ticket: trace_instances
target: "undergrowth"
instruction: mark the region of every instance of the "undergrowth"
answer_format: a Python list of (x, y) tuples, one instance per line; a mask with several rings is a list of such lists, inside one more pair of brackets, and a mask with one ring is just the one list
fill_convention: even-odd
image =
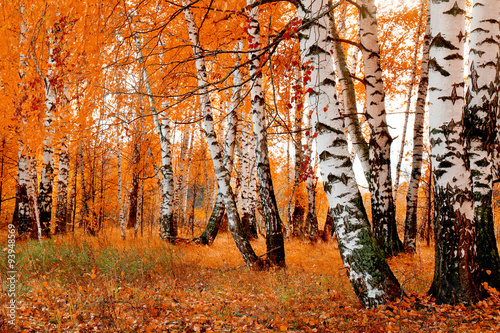
[[(201, 332), (219, 331), (268, 332), (276, 331), (347, 332), (407, 332), (462, 331), (466, 330), (495, 331), (499, 313), (500, 298), (487, 300), (473, 309), (434, 306), (425, 295), (433, 277), (433, 248), (421, 246), (417, 255), (401, 255), (388, 261), (409, 297), (389, 305), (370, 310), (363, 310), (351, 288), (335, 242), (312, 244), (294, 239), (286, 243), (287, 269), (261, 272), (252, 271), (246, 268), (229, 234), (220, 234), (213, 246), (200, 246), (193, 244), (170, 245), (157, 239), (140, 237), (121, 240), (117, 230), (105, 234), (95, 237), (76, 235), (57, 236), (50, 240), (21, 242), (17, 244), (18, 294), (16, 328), (7, 325), (5, 306), (0, 311), (0, 332), (32, 331), (37, 332), (83, 332), (96, 330), (102, 332), (166, 332), (170, 331)], [(252, 243), (258, 255), (265, 252), (265, 241), (261, 239)], [(3, 277), (6, 271), (6, 260), (1, 260), (0, 269)], [(9, 301), (4, 291), (0, 297), (0, 304)]]

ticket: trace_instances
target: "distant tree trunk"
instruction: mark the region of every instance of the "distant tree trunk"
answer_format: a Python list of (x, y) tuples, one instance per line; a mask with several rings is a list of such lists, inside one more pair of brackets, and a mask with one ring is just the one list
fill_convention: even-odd
[(172, 137), (171, 130), (171, 120), (165, 116), (161, 121), (161, 125), (158, 130), (160, 138), (162, 157), (162, 165), (161, 170), (163, 182), (162, 191), (161, 217), (160, 230), (160, 234), (161, 238), (174, 244), (177, 237), (177, 229), (173, 214), (172, 199), (174, 187), (173, 170), (172, 160), (171, 141)]
[(133, 172), (132, 176), (130, 193), (129, 194), (129, 207), (127, 225), (127, 229), (131, 229), (134, 228), (137, 220), (137, 210), (139, 190), (139, 173), (135, 172)]
[(78, 164), (79, 158), (79, 153), (75, 154), (74, 163), (74, 168), (73, 166), (74, 171), (73, 174), (72, 183), (69, 195), (69, 212), (72, 216), (69, 216), (72, 226), (71, 226), (73, 234), (75, 229), (76, 206), (77, 187), (78, 183), (79, 163)]
[(315, 160), (312, 148), (315, 131), (311, 124), (312, 110), (307, 118), (307, 127), (311, 128), (306, 133), (306, 147), (303, 160), (307, 162), (303, 167), (303, 172), (306, 179), (306, 185), (308, 196), (308, 206), (307, 223), (310, 241), (314, 242), (318, 240), (318, 224), (316, 212), (316, 186), (317, 180), (315, 166)]
[(59, 154), (59, 165), (58, 188), (57, 202), (56, 215), (56, 221), (55, 234), (66, 233), (67, 220), (68, 214), (68, 188), (69, 168), (69, 164), (70, 160), (68, 152), (68, 146), (66, 141), (61, 142), (61, 146)]
[(429, 92), (431, 157), (433, 168), (434, 187), (435, 245), (435, 265), (434, 278), (429, 293), (435, 298), (437, 303), (474, 303), (480, 298), (479, 271), (477, 264), (476, 239), (476, 228), (474, 221), (470, 171), (465, 159), (463, 112), (464, 103), (463, 98), (464, 74), (463, 66), (464, 44), (467, 33), (465, 29), (465, 0), (458, 0), (453, 3), (431, 1), (431, 30), (432, 40), (430, 49)]
[[(143, 175), (141, 180), (140, 178), (140, 186), (138, 198), (137, 213), (136, 222), (134, 226), (134, 234), (136, 238), (138, 236), (139, 226), (142, 225), (143, 215), (142, 217), (143, 198), (144, 194), (145, 174), (145, 170), (143, 170)], [(147, 163), (147, 158), (145, 163), (146, 165)]]
[(160, 139), (160, 143), (162, 163), (160, 171), (163, 179), (161, 208), (160, 227), (160, 237), (164, 240), (174, 243), (177, 238), (177, 230), (174, 218), (174, 210), (172, 206), (174, 187), (171, 141), (171, 120), (165, 114), (160, 121), (159, 113), (156, 107), (156, 102), (153, 96), (152, 89), (144, 62), (144, 58), (142, 54), (142, 44), (137, 35), (134, 34), (139, 61), (142, 65), (141, 73), (143, 81), (145, 85), (151, 112), (156, 129)]
[(309, 237), (310, 241), (315, 242), (318, 240), (319, 234), (318, 223), (315, 205), (316, 205), (316, 180), (312, 177), (306, 181), (307, 185), (308, 197), (308, 212), (307, 216), (309, 227)]
[[(240, 90), (241, 78), (240, 72), (238, 68), (240, 64), (240, 57), (238, 53), (235, 66), (235, 70), (233, 76), (233, 92), (230, 112), (227, 119), (227, 130), (224, 148), (224, 155), (223, 162), (227, 169), (229, 174), (231, 175), (234, 163), (234, 156), (236, 144), (237, 128), (238, 124), (237, 119), (237, 107), (241, 99)], [(211, 245), (216, 237), (223, 219), (225, 211), (223, 196), (218, 189), (215, 205), (205, 230), (199, 239), (202, 244)], [(240, 41), (239, 50), (242, 48)], [(242, 222), (244, 226), (246, 221)]]
[(373, 232), (386, 256), (391, 256), (405, 250), (399, 238), (396, 225), (394, 200), (392, 194), (392, 185), (390, 161), (390, 147), (393, 139), (388, 131), (384, 99), (385, 95), (380, 62), (380, 49), (377, 34), (376, 5), (373, 0), (360, 0), (360, 40), (362, 48), (365, 72), (367, 117), (371, 128), (370, 149), (370, 167), (371, 181), (369, 182), (371, 195), (372, 216)]
[(426, 237), (426, 244), (429, 248), (430, 244), (430, 241), (432, 232), (433, 214), (433, 204), (432, 195), (433, 193), (432, 188), (433, 190), (432, 171), (432, 166), (430, 162), (429, 163), (429, 175), (428, 179), (427, 198), (427, 216)]
[[(266, 227), (266, 238), (267, 256), (271, 264), (276, 266), (285, 267), (285, 252), (281, 218), (280, 218), (276, 200), (274, 190), (269, 161), (267, 135), (267, 127), (265, 123), (265, 96), (262, 88), (263, 82), (261, 59), (257, 51), (260, 47), (259, 6), (250, 9), (247, 33), (251, 39), (249, 46), (251, 61), (250, 59), (249, 73), (252, 78), (251, 97), (253, 121), (253, 128), (255, 141), (257, 172), (259, 181), (258, 186), (260, 196), (263, 209), (263, 216)], [(247, 0), (247, 5), (251, 5), (256, 0)]]
[(303, 149), (302, 145), (303, 117), (303, 100), (302, 75), (299, 74), (296, 83), (294, 87), (295, 89), (293, 98), (295, 103), (295, 113), (294, 117), (295, 119), (294, 130), (295, 134), (294, 143), (295, 156), (294, 177), (294, 181), (292, 189), (292, 193), (289, 200), (293, 199), (294, 207), (291, 217), (291, 227), (290, 233), (292, 237), (297, 237), (301, 236), (300, 228), (304, 222), (305, 211), (303, 194), (299, 184), (302, 182), (302, 169)]
[(83, 150), (83, 143), (84, 142), (80, 143), (79, 152), (80, 174), (80, 186), (82, 194), (81, 195), (81, 209), (80, 213), (81, 217), (81, 225), (86, 231), (89, 220), (88, 219), (89, 211), (88, 206), (88, 202), (87, 204), (88, 198), (87, 187), (85, 173), (85, 164)]
[(494, 158), (495, 137), (498, 135), (496, 127), (499, 97), (500, 59), (499, 53), (500, 33), (499, 25), (500, 11), (500, 4), (494, 0), (476, 0), (473, 4), (470, 39), (469, 70), (467, 95), (465, 110), (465, 129), (469, 147), (468, 155), (472, 171), (473, 191), (475, 222), (477, 226), (477, 249), (480, 280), (500, 291), (500, 259), (494, 229), (492, 202), (493, 191), (492, 174), (496, 174), (491, 162)]
[(182, 137), (180, 151), (180, 155), (178, 159), (178, 174), (175, 178), (174, 193), (173, 198), (174, 216), (175, 223), (179, 226), (184, 224), (183, 218), (187, 215), (188, 209), (187, 204), (188, 198), (187, 191), (188, 193), (189, 173), (189, 167), (191, 159), (193, 147), (190, 141), (192, 141), (193, 131), (188, 128), (189, 125), (185, 125), (185, 130), (182, 134)]
[(235, 197), (230, 182), (230, 175), (222, 160), (223, 152), (219, 144), (213, 122), (212, 107), (208, 92), (207, 86), (208, 82), (206, 66), (204, 57), (200, 56), (200, 46), (198, 32), (190, 9), (185, 0), (182, 2), (185, 5), (184, 12), (189, 37), (192, 44), (193, 52), (196, 59), (196, 65), (200, 95), (200, 101), (204, 116), (205, 131), (212, 158), (214, 165), (219, 187), (224, 197), (224, 202), (232, 235), (246, 265), (252, 268), (258, 269), (262, 269), (265, 265), (264, 261), (256, 255), (250, 243), (242, 226), (236, 204)]
[[(412, 169), (411, 176), (408, 187), (408, 192), (406, 198), (406, 213), (405, 224), (404, 245), (407, 252), (416, 252), (417, 227), (418, 190), (421, 176), (423, 145), (423, 135), (424, 117), (427, 93), (428, 83), (429, 57), (430, 37), (430, 3), (427, 3), (427, 18), (426, 29), (422, 54), (421, 72), (416, 105), (413, 135), (413, 146)], [(425, 1), (422, 0), (422, 7)]]
[(326, 218), (323, 233), (323, 241), (327, 242), (331, 240), (333, 236), (334, 232), (334, 226), (333, 217), (328, 213), (326, 214)]
[(411, 72), (410, 81), (407, 92), (407, 102), (406, 106), (404, 122), (403, 127), (401, 138), (401, 145), (398, 156), (395, 175), (395, 182), (393, 188), (393, 197), (396, 202), (400, 183), (400, 177), (402, 161), (403, 160), (407, 129), (409, 117), (410, 112), (413, 89), (415, 82), (416, 73), (417, 69), (417, 62), (422, 21), (424, 16), (425, 0), (421, 0), (420, 11), (419, 16), (418, 25), (415, 38), (415, 48), (414, 52)]
[(36, 184), (37, 180), (36, 162), (32, 159), (32, 167), (30, 170), (30, 185), (28, 188), (28, 194), (29, 204), (33, 213), (35, 218), (35, 222), (32, 228), (30, 237), (37, 240), (41, 241), (42, 237), (42, 228), (41, 221), (40, 212), (37, 200), (37, 195), (38, 189)]
[(256, 193), (255, 168), (255, 150), (251, 140), (252, 132), (250, 124), (244, 124), (241, 128), (241, 183), (240, 181), (241, 189), (241, 200), (242, 220), (242, 224), (247, 234), (251, 239), (255, 239), (258, 237), (255, 210)]
[[(389, 267), (370, 229), (370, 225), (363, 205), (362, 198), (356, 183), (349, 154), (344, 124), (337, 97), (332, 59), (329, 50), (331, 39), (328, 19), (323, 16), (310, 24), (301, 34), (300, 45), (303, 64), (307, 64), (305, 70), (310, 72), (310, 77), (306, 82), (308, 104), (317, 118), (315, 126), (318, 133), (317, 140), (317, 150), (323, 182), (335, 228), (340, 252), (347, 274), (356, 294), (364, 307), (370, 308), (398, 299), (402, 292), (399, 284)], [(309, 0), (303, 2), (308, 12), (299, 9), (299, 17), (305, 21), (318, 16), (327, 5), (327, 0)]]
[(120, 134), (118, 134), (117, 152), (117, 156), (118, 190), (118, 200), (119, 218), (119, 222), (122, 241), (126, 239), (126, 235), (125, 228), (126, 227), (125, 214), (122, 195), (123, 186), (122, 175), (122, 162), (121, 141)]

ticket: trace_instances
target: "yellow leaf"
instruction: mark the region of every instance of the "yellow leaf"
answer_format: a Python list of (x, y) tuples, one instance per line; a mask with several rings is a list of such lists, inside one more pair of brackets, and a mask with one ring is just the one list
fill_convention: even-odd
[(287, 330), (287, 326), (285, 325), (281, 325), (280, 328), (281, 333), (282, 332), (286, 332)]
[(48, 282), (44, 281), (46, 282), (43, 282), (43, 286), (47, 288), (48, 286)]

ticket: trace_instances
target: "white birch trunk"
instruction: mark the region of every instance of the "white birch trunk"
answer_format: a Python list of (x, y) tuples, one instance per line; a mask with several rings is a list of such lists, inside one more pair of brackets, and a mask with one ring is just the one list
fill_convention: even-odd
[(189, 37), (192, 44), (193, 52), (196, 59), (196, 65), (200, 95), (200, 102), (204, 115), (204, 127), (214, 166), (220, 190), (224, 197), (224, 202), (232, 235), (246, 265), (250, 267), (258, 269), (263, 267), (264, 263), (255, 253), (242, 227), (238, 211), (236, 206), (235, 197), (230, 182), (230, 175), (223, 163), (223, 151), (217, 140), (216, 132), (214, 126), (211, 102), (209, 97), (207, 88), (208, 82), (205, 60), (201, 55), (201, 49), (199, 41), (198, 33), (192, 13), (187, 5), (186, 1), (182, 1), (185, 6), (184, 13)]
[(470, 37), (469, 70), (465, 114), (465, 130), (469, 145), (469, 160), (472, 174), (475, 222), (477, 226), (478, 262), (480, 270), (480, 282), (486, 282), (491, 286), (500, 290), (500, 259), (494, 230), (493, 209), (493, 188), (492, 179), (495, 172), (493, 163), (495, 148), (495, 136), (499, 136), (495, 129), (496, 118), (498, 113), (500, 65), (500, 2), (493, 0), (476, 0), (473, 5)]
[(311, 128), (306, 135), (306, 148), (303, 156), (304, 160), (308, 162), (305, 170), (301, 171), (305, 173), (306, 181), (306, 187), (308, 195), (308, 211), (307, 218), (309, 229), (309, 239), (313, 242), (317, 241), (318, 237), (318, 224), (315, 205), (316, 201), (316, 186), (317, 180), (315, 166), (316, 162), (313, 153), (313, 138), (316, 131), (312, 125), (312, 112), (309, 112), (309, 116), (306, 119), (306, 127)]
[(330, 214), (333, 218), (340, 251), (348, 276), (356, 294), (364, 307), (374, 307), (400, 297), (401, 291), (399, 284), (389, 267), (373, 236), (355, 179), (349, 154), (343, 121), (337, 96), (332, 59), (329, 52), (332, 46), (328, 19), (324, 16), (314, 22), (310, 21), (319, 15), (327, 6), (327, 0), (309, 0), (303, 2), (308, 12), (299, 10), (299, 18), (310, 23), (303, 32), (300, 44), (302, 63), (306, 71), (310, 71), (310, 79), (306, 81), (307, 100), (309, 108), (314, 111), (316, 117), (317, 141), (317, 149), (321, 173), (330, 209)]
[(424, 9), (426, 0), (421, 0), (418, 24), (415, 40), (415, 47), (412, 64), (410, 83), (407, 90), (407, 101), (403, 128), (401, 138), (401, 145), (398, 156), (395, 175), (395, 182), (393, 188), (393, 195), (394, 201), (396, 201), (399, 188), (401, 167), (404, 154), (405, 143), (408, 123), (411, 105), (413, 89), (415, 82), (416, 73), (417, 67), (417, 60), (419, 48), (418, 46), (420, 41), (421, 29), (422, 22), (424, 15)]
[[(17, 227), (18, 235), (28, 234), (35, 225), (35, 220), (34, 213), (30, 206), (28, 194), (30, 185), (30, 176), (31, 158), (28, 154), (26, 145), (23, 139), (20, 139), (19, 144), (17, 175), (16, 204), (13, 222)], [(27, 62), (27, 58), (24, 53), (23, 48), (26, 41), (25, 35), (28, 30), (23, 18), (24, 12), (24, 6), (20, 4), (20, 13), (21, 17), (19, 43), (20, 52), (19, 59), (19, 82), (18, 87), (20, 96), (16, 103), (16, 109), (21, 118), (21, 135), (26, 132), (22, 130), (26, 122), (23, 110), (23, 104), (27, 96), (24, 79), (26, 75)]]
[(174, 244), (177, 237), (177, 231), (174, 224), (173, 217), (173, 210), (172, 203), (174, 187), (171, 142), (171, 121), (166, 115), (160, 120), (159, 116), (160, 114), (156, 108), (156, 102), (154, 99), (151, 86), (144, 63), (144, 59), (142, 53), (142, 46), (139, 38), (135, 35), (138, 56), (143, 66), (141, 70), (142, 78), (146, 88), (150, 105), (150, 111), (152, 115), (156, 129), (160, 139), (162, 164), (160, 171), (163, 177), (162, 196), (160, 230), (160, 237)]
[[(240, 91), (241, 75), (238, 68), (240, 64), (240, 57), (238, 53), (235, 65), (235, 70), (233, 76), (233, 92), (231, 98), (230, 112), (227, 118), (227, 128), (224, 149), (223, 163), (231, 176), (234, 163), (234, 158), (236, 143), (237, 128), (238, 124), (237, 119), (237, 110), (241, 97)], [(199, 240), (202, 244), (211, 245), (217, 235), (224, 216), (225, 208), (223, 195), (218, 187), (218, 191), (215, 203), (210, 217), (205, 230), (199, 238)], [(242, 44), (240, 41), (239, 44), (238, 51), (242, 49)], [(242, 220), (243, 225), (245, 228), (244, 220)]]
[(413, 135), (413, 145), (412, 170), (408, 188), (408, 192), (406, 198), (406, 213), (405, 224), (404, 245), (407, 252), (416, 252), (417, 226), (418, 192), (421, 175), (423, 147), (423, 137), (424, 117), (426, 102), (428, 83), (429, 57), (430, 37), (430, 4), (428, 0), (427, 9), (427, 18), (426, 29), (422, 54), (421, 72), (416, 105)]
[(385, 95), (380, 62), (380, 50), (377, 33), (376, 7), (373, 0), (360, 0), (360, 40), (362, 46), (366, 85), (366, 95), (367, 117), (371, 128), (370, 149), (370, 173), (371, 181), (369, 182), (371, 195), (373, 232), (386, 256), (390, 256), (404, 250), (397, 232), (395, 216), (395, 207), (392, 192), (392, 185), (390, 161), (390, 151), (392, 139), (387, 126), (385, 103)]
[(473, 222), (473, 208), (470, 171), (464, 159), (465, 154), (463, 126), (464, 88), (464, 43), (466, 38), (465, 21), (465, 0), (458, 0), (454, 2), (431, 2), (431, 32), (432, 40), (430, 50), (429, 73), (429, 92), (431, 159), (433, 168), (435, 207), (435, 271), (430, 293), (438, 303), (474, 303), (479, 296), (476, 237), (476, 226)]
[(53, 155), (54, 153), (52, 145), (54, 137), (53, 118), (57, 105), (57, 99), (56, 84), (58, 80), (57, 59), (60, 46), (60, 26), (56, 23), (49, 34), (49, 46), (48, 67), (46, 75), (44, 79), (45, 93), (45, 115), (44, 126), (46, 134), (43, 144), (43, 162), (39, 190), (38, 201), (40, 212), (40, 221), (42, 228), (42, 236), (50, 237), (50, 228), (52, 204), (53, 181), (54, 173), (53, 167), (54, 161)]
[[(269, 161), (268, 145), (267, 138), (267, 129), (265, 121), (265, 97), (262, 87), (263, 83), (263, 79), (261, 59), (257, 51), (260, 47), (259, 7), (256, 6), (250, 10), (248, 17), (248, 36), (250, 54), (250, 58), (249, 74), (252, 79), (251, 84), (251, 96), (254, 136), (255, 140), (257, 171), (259, 181), (258, 186), (260, 196), (263, 210), (263, 216), (266, 227), (266, 236), (267, 256), (273, 266), (285, 267), (285, 252), (281, 218), (280, 218), (275, 196)], [(252, 5), (255, 0), (247, 0), (247, 5)]]
[[(345, 123), (355, 152), (359, 159), (366, 179), (370, 182), (370, 172), (369, 149), (368, 145), (364, 138), (358, 116), (358, 112), (356, 102), (356, 96), (354, 83), (348, 66), (342, 44), (338, 41), (334, 41), (333, 54), (335, 60), (335, 64), (339, 82), (341, 84), (341, 88), (344, 106), (345, 118)], [(339, 37), (335, 23), (334, 14), (332, 10), (329, 15), (329, 16), (333, 39), (338, 39)]]
[(252, 138), (252, 133), (251, 124), (245, 122), (241, 127), (241, 184), (240, 182), (241, 190), (241, 199), (242, 221), (243, 226), (247, 229), (253, 237), (257, 237), (255, 210), (255, 198), (257, 194), (256, 191), (255, 168), (255, 150)]

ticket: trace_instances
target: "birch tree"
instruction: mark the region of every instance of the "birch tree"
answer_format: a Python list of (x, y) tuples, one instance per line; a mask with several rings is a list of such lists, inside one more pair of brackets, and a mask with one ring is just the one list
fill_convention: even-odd
[(407, 99), (404, 122), (401, 137), (401, 145), (398, 156), (395, 174), (395, 182), (393, 188), (393, 197), (396, 201), (400, 183), (400, 177), (401, 169), (405, 147), (406, 136), (411, 105), (411, 101), (416, 78), (418, 52), (419, 50), (419, 44), (421, 33), (421, 26), (423, 21), (424, 13), (424, 9), (425, 1), (421, 0), (419, 16), (417, 29), (415, 35), (415, 48), (413, 56), (411, 73), (410, 78), (410, 82), (407, 89)]
[(305, 9), (299, 9), (299, 16), (306, 24), (300, 38), (301, 59), (306, 72), (305, 83), (308, 107), (314, 111), (317, 135), (317, 150), (322, 178), (337, 236), (340, 251), (350, 282), (364, 307), (373, 307), (401, 297), (401, 288), (389, 267), (371, 231), (370, 226), (355, 179), (349, 154), (342, 116), (337, 96), (332, 58), (329, 51), (332, 46), (328, 19), (325, 15), (329, 8), (326, 0), (301, 1)]
[[(285, 253), (281, 219), (279, 213), (275, 196), (269, 161), (267, 134), (267, 128), (265, 120), (265, 96), (262, 88), (263, 82), (262, 80), (263, 76), (262, 71), (263, 63), (258, 51), (261, 46), (260, 40), (259, 7), (255, 6), (250, 11), (248, 15), (248, 29), (250, 58), (249, 65), (249, 74), (252, 79), (250, 92), (251, 96), (253, 127), (255, 142), (256, 159), (258, 179), (258, 188), (261, 200), (263, 211), (263, 218), (265, 222), (266, 230), (266, 236), (267, 256), (272, 265), (283, 267), (285, 266)], [(251, 6), (255, 0), (247, 0), (247, 5)]]
[[(241, 84), (241, 75), (239, 69), (241, 59), (238, 52), (233, 77), (233, 91), (230, 106), (230, 111), (227, 120), (227, 126), (226, 137), (224, 147), (224, 152), (223, 163), (226, 167), (229, 174), (231, 175), (233, 169), (238, 122), (237, 107), (240, 102), (241, 98), (240, 88)], [(202, 244), (211, 245), (215, 239), (223, 219), (225, 210), (223, 193), (222, 195), (219, 187), (216, 198), (213, 210), (205, 230), (199, 239)], [(242, 49), (242, 43), (239, 41), (238, 51)], [(245, 225), (245, 221), (242, 220), (242, 224)]]
[(172, 204), (174, 185), (171, 142), (172, 138), (171, 135), (172, 121), (168, 116), (157, 110), (155, 101), (144, 58), (142, 52), (142, 44), (139, 37), (136, 33), (134, 36), (139, 63), (141, 64), (141, 77), (146, 89), (149, 103), (150, 114), (152, 115), (155, 127), (160, 140), (161, 156), (162, 162), (160, 170), (162, 175), (163, 185), (161, 188), (162, 192), (161, 212), (160, 219), (160, 237), (165, 240), (174, 243), (177, 237), (177, 230), (175, 226), (174, 215)]
[(413, 133), (413, 145), (412, 168), (410, 180), (408, 186), (408, 192), (406, 198), (406, 213), (405, 222), (404, 245), (407, 252), (416, 252), (418, 192), (421, 175), (423, 148), (423, 135), (424, 117), (426, 102), (428, 83), (429, 59), (430, 35), (430, 4), (428, 1), (427, 6), (427, 16), (422, 55), (421, 69), (415, 113)]
[(355, 88), (351, 73), (347, 64), (345, 53), (341, 43), (339, 40), (340, 37), (335, 22), (334, 11), (330, 11), (329, 15), (331, 31), (334, 42), (333, 53), (339, 84), (340, 82), (344, 106), (344, 112), (348, 115), (345, 119), (346, 127), (349, 133), (353, 148), (361, 163), (366, 179), (370, 182), (370, 163), (369, 158), (370, 154), (369, 147), (363, 135), (358, 117)]
[(497, 121), (499, 89), (498, 80), (500, 73), (500, 42), (499, 38), (500, 34), (500, 11), (498, 1), (486, 0), (477, 0), (473, 2), (470, 34), (469, 72), (468, 76), (465, 113), (465, 129), (469, 147), (469, 157), (472, 176), (474, 215), (474, 221), (477, 226), (477, 248), (481, 282), (487, 282), (491, 286), (500, 290), (500, 262), (494, 228), (492, 195), (493, 191), (492, 179), (494, 174), (493, 166), (496, 131), (495, 125)]
[(60, 80), (57, 68), (60, 49), (60, 36), (62, 32), (62, 26), (57, 22), (55, 22), (49, 34), (49, 46), (48, 65), (47, 72), (44, 78), (45, 98), (45, 113), (44, 126), (46, 133), (43, 145), (43, 160), (41, 176), (39, 188), (38, 202), (40, 213), (40, 220), (42, 235), (46, 237), (50, 236), (50, 226), (52, 206), (53, 179), (54, 175), (54, 153), (53, 149), (54, 129), (53, 119), (57, 104), (57, 95), (56, 86)]
[(399, 252), (403, 251), (403, 245), (397, 233), (394, 200), (392, 194), (392, 184), (390, 162), (390, 151), (392, 139), (387, 126), (385, 103), (385, 94), (380, 61), (380, 48), (377, 33), (376, 5), (373, 0), (361, 0), (359, 10), (360, 17), (359, 21), (361, 50), (362, 50), (365, 74), (367, 117), (371, 130), (369, 145), (370, 149), (370, 173), (371, 181), (369, 182), (371, 195), (372, 221), (374, 234), (386, 256), (390, 256)]
[(251, 238), (257, 238), (257, 223), (255, 214), (256, 202), (255, 196), (256, 196), (255, 160), (255, 149), (253, 144), (251, 124), (244, 122), (239, 122), (241, 130), (240, 144), (241, 156), (241, 178), (240, 182), (241, 186), (241, 196), (242, 224), (247, 234)]
[[(28, 193), (31, 185), (30, 178), (30, 170), (32, 167), (32, 158), (28, 153), (28, 148), (23, 139), (20, 139), (18, 156), (17, 179), (15, 211), (14, 213), (13, 222), (17, 227), (18, 235), (28, 234), (35, 224), (35, 219), (34, 212), (31, 208)], [(27, 96), (24, 79), (26, 75), (27, 59), (23, 49), (26, 39), (27, 27), (24, 18), (24, 8), (22, 4), (19, 9), (20, 13), (20, 23), (19, 46), (21, 50), (19, 54), (19, 82), (18, 87), (19, 93), (19, 97), (16, 103), (16, 111), (19, 115), (21, 119), (20, 124), (20, 132), (24, 133), (23, 129), (26, 124), (26, 116), (23, 111), (23, 104)]]
[(242, 227), (238, 210), (236, 204), (235, 196), (230, 183), (230, 175), (223, 162), (223, 153), (222, 148), (219, 144), (214, 126), (211, 102), (207, 87), (208, 83), (207, 71), (204, 57), (201, 54), (202, 51), (194, 18), (186, 1), (183, 1), (184, 8), (183, 10), (190, 41), (192, 45), (193, 53), (196, 60), (196, 67), (198, 82), (198, 86), (200, 93), (200, 102), (204, 118), (204, 128), (211, 154), (219, 187), (224, 197), (224, 203), (228, 217), (229, 224), (232, 235), (246, 265), (252, 268), (259, 269), (265, 266), (264, 262), (256, 255)]
[(454, 2), (442, 1), (432, 1), (431, 6), (431, 39), (429, 69), (429, 93), (431, 160), (433, 168), (435, 215), (435, 267), (434, 278), (429, 293), (435, 298), (437, 303), (474, 303), (479, 297), (476, 234), (471, 186), (470, 170), (465, 160), (463, 113), (464, 67), (463, 59), (466, 34), (465, 25), (465, 0), (458, 0)]

